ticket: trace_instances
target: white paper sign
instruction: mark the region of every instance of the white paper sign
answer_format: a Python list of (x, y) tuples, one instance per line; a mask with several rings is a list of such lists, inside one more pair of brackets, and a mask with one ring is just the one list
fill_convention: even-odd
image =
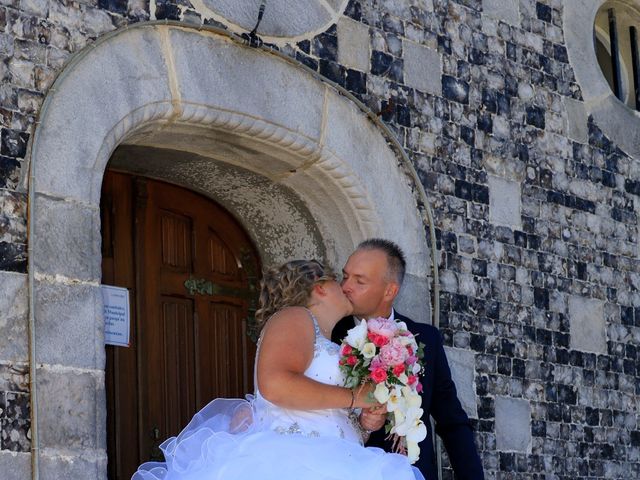
[(103, 299), (105, 326), (105, 344), (119, 346), (129, 347), (130, 317), (129, 292), (126, 288), (104, 285), (101, 286)]

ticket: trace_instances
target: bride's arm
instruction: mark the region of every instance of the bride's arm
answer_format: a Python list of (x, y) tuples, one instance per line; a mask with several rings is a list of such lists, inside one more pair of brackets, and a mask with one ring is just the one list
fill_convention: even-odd
[(345, 387), (323, 384), (303, 375), (313, 357), (313, 349), (315, 336), (313, 323), (307, 311), (300, 307), (290, 307), (273, 316), (265, 326), (257, 364), (257, 376), (258, 388), (263, 397), (280, 407), (303, 410), (309, 410), (335, 408), (362, 407), (372, 406), (368, 393), (372, 390), (371, 386), (353, 391)]

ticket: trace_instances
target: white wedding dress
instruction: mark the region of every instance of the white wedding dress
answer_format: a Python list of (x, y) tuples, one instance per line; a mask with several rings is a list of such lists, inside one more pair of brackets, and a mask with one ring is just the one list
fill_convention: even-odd
[[(280, 408), (262, 397), (256, 385), (255, 397), (244, 399), (216, 399), (199, 411), (180, 434), (165, 441), (160, 447), (165, 457), (165, 463), (151, 462), (141, 465), (132, 480), (367, 480), (415, 480), (424, 478), (403, 455), (387, 453), (375, 447), (364, 447), (355, 416), (350, 416), (347, 409), (309, 410), (305, 411)], [(316, 335), (313, 359), (304, 375), (326, 384), (343, 385), (343, 376), (338, 365), (340, 348), (322, 335), (313, 316)]]

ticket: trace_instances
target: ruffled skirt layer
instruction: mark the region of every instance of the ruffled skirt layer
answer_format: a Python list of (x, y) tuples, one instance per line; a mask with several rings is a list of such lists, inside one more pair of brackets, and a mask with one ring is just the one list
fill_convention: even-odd
[(409, 480), (424, 479), (418, 470), (410, 465), (405, 456), (387, 453), (377, 448), (363, 447), (357, 443), (337, 437), (323, 436), (309, 436), (294, 431), (283, 433), (267, 429), (254, 419), (251, 403), (244, 400), (216, 399), (196, 414), (190, 423), (179, 435), (168, 440), (161, 445), (166, 461), (162, 463), (151, 462), (141, 465), (131, 480), (303, 480)]

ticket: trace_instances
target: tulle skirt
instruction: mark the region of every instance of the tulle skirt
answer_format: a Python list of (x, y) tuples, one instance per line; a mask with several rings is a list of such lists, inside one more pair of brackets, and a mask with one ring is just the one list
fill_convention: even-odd
[(348, 480), (419, 480), (424, 478), (417, 469), (411, 466), (405, 456), (383, 452), (380, 448), (364, 447), (357, 443), (334, 436), (317, 436), (295, 431), (279, 432), (266, 428), (253, 410), (251, 402), (235, 399), (216, 399), (197, 413), (187, 427), (176, 437), (169, 438), (161, 446), (166, 462), (151, 462), (141, 465), (131, 480)]

